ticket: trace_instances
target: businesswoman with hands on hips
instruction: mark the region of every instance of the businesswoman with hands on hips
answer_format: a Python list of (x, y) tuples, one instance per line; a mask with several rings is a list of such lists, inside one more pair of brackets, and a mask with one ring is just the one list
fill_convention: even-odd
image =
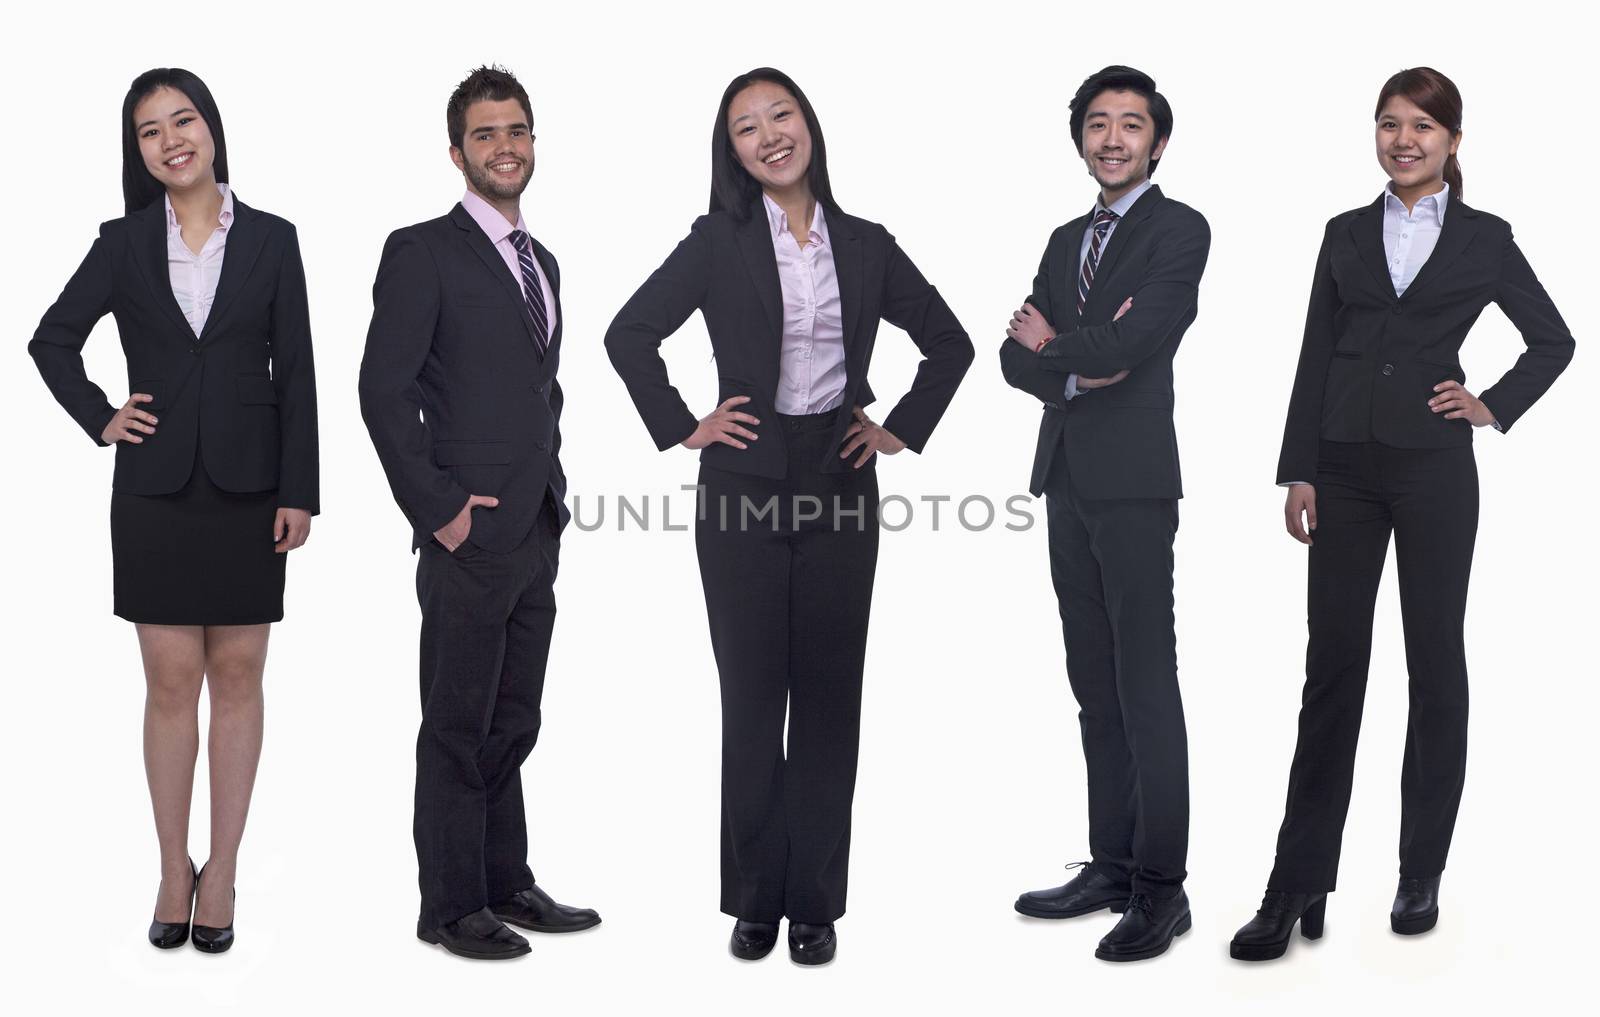
[[(190, 939), (202, 952), (225, 952), (233, 943), (233, 882), (263, 735), (262, 680), (270, 623), (281, 619), (286, 553), (304, 543), (318, 505), (316, 404), (305, 281), (293, 225), (247, 206), (230, 191), (223, 126), (211, 93), (197, 76), (182, 69), (159, 67), (133, 80), (122, 109), (124, 217), (104, 223), (88, 254), (36, 331), (28, 348), (54, 397), (96, 443), (116, 446), (111, 516), (115, 614), (135, 624), (147, 680), (143, 749), (161, 853), (162, 877), (148, 938), (158, 948), (174, 948)], [(202, 872), (196, 872), (187, 851), (190, 802), (198, 743), (198, 700), (203, 682), (210, 687), (210, 856)], [(116, 406), (87, 376), (81, 351), (93, 327), (108, 312), (114, 316), (127, 363), (129, 395)]]
[[(799, 963), (823, 964), (835, 955), (834, 921), (844, 913), (866, 634), (878, 544), (876, 455), (923, 448), (972, 360), (972, 344), (947, 305), (882, 226), (844, 213), (832, 196), (822, 133), (809, 101), (789, 77), (769, 67), (736, 77), (724, 92), (713, 130), (711, 209), (619, 312), (605, 339), (607, 349), (658, 449), (679, 445), (701, 451), (701, 502), (696, 542), (722, 696), (722, 910), (737, 919), (730, 948), (737, 957), (755, 960), (773, 949), (780, 918), (788, 917), (790, 956)], [(719, 375), (719, 404), (698, 420), (669, 381), (659, 347), (698, 308), (704, 317)], [(866, 376), (880, 319), (905, 330), (924, 355), (910, 390), (880, 424), (863, 411), (873, 398)]]
[[(1466, 205), (1456, 153), (1462, 138), (1462, 100), (1454, 83), (1432, 68), (1399, 71), (1382, 87), (1376, 110), (1376, 155), (1391, 182), (1375, 202), (1329, 220), (1316, 268), (1278, 469), (1289, 533), (1309, 546), (1307, 675), (1276, 861), (1260, 911), (1231, 942), (1234, 958), (1259, 961), (1283, 955), (1297, 920), (1306, 938), (1321, 936), (1327, 894), (1335, 888), (1340, 839), (1348, 805), (1371, 646), (1374, 605), (1391, 534), (1395, 543), (1409, 682), (1409, 721), (1401, 782), (1400, 879), (1389, 922), (1398, 935), (1425, 933), (1437, 922), (1439, 889), (1465, 776), (1468, 694), (1463, 629), (1480, 496), (1471, 444), (1475, 427), (1507, 432), (1563, 371), (1573, 353), (1574, 339), (1515, 242), (1506, 221)], [(1488, 304), (1495, 302), (1520, 332), (1527, 348), (1499, 382), (1475, 395), (1467, 386), (1457, 353), (1472, 324)]]

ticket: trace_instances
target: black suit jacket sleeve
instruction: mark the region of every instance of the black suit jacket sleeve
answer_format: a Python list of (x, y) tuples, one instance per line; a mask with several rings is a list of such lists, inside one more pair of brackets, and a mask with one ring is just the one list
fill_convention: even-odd
[(467, 502), (468, 496), (451, 475), (434, 464), (428, 428), (421, 422), (422, 398), (417, 382), (429, 355), (440, 307), (439, 273), (425, 242), (405, 229), (392, 234), (386, 243), (374, 285), (374, 310), (360, 371), (359, 388), (362, 414), (394, 495), (417, 529), (433, 533), (450, 522)]
[(1120, 320), (1082, 327), (1060, 333), (1036, 355), (1042, 367), (1063, 375), (1073, 373), (1097, 379), (1137, 366), (1158, 350), (1194, 317), (1199, 285), (1208, 256), (1210, 237), (1208, 223), (1196, 212), (1171, 225), (1169, 237), (1153, 249), (1143, 284), (1132, 294), (1133, 306)]
[(918, 366), (911, 389), (900, 399), (881, 426), (905, 443), (907, 447), (920, 454), (975, 356), (971, 341), (948, 305), (894, 241), (891, 236), (883, 287), (882, 318), (906, 332), (925, 357)]
[(97, 444), (105, 445), (101, 434), (117, 411), (102, 389), (88, 379), (81, 352), (96, 323), (109, 312), (114, 282), (107, 241), (102, 231), (54, 304), (45, 313), (29, 345), (29, 351), (48, 388), (57, 401)]
[(668, 449), (692, 435), (699, 423), (669, 379), (666, 364), (658, 350), (663, 340), (676, 331), (703, 302), (709, 287), (711, 246), (699, 220), (662, 265), (643, 284), (616, 315), (603, 341), (611, 361), (624, 383), (658, 450)]
[(1510, 370), (1493, 386), (1481, 393), (1480, 398), (1492, 411), (1502, 431), (1509, 431), (1513, 423), (1550, 387), (1572, 358), (1576, 341), (1514, 240), (1508, 227), (1504, 243), (1504, 251), (1499, 283), (1494, 300), (1519, 331), (1527, 347)]
[(1299, 360), (1293, 385), (1277, 471), (1277, 483), (1303, 482), (1310, 483), (1315, 480), (1322, 426), (1322, 407), (1329, 369), (1336, 342), (1336, 317), (1341, 303), (1331, 265), (1331, 249), (1337, 217), (1328, 223), (1315, 267)]
[(290, 226), (278, 275), (277, 287), (271, 307), (270, 338), (273, 383), (277, 391), (281, 434), (278, 499), (279, 506), (304, 509), (315, 515), (319, 510), (318, 430), (315, 380), (305, 276), (296, 231)]
[[(1011, 386), (1034, 395), (1046, 404), (1061, 407), (1065, 405), (1065, 381), (1062, 376), (1042, 366), (1037, 355), (1026, 349), (1019, 343), (1008, 337), (1001, 342), (1000, 353), (1002, 375)], [(1050, 249), (1056, 242), (1056, 237), (1052, 236), (1040, 263), (1028, 302), (1048, 323), (1056, 320), (1049, 293), (1049, 271)]]

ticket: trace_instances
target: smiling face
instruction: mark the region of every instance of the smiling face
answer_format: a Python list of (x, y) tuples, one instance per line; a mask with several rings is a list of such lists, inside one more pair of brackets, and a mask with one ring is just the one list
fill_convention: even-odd
[(1155, 140), (1155, 127), (1146, 99), (1136, 92), (1108, 90), (1091, 99), (1083, 124), (1081, 153), (1090, 173), (1101, 187), (1105, 201), (1108, 205), (1149, 178), (1151, 159), (1160, 159), (1168, 139)]
[(728, 127), (732, 145), (741, 165), (766, 192), (778, 194), (800, 187), (809, 192), (807, 178), (812, 156), (812, 139), (804, 116), (792, 93), (776, 83), (759, 81), (737, 92), (730, 104), (728, 112)]
[(1404, 96), (1393, 96), (1385, 103), (1377, 118), (1375, 130), (1376, 154), (1381, 166), (1394, 183), (1396, 189), (1421, 195), (1436, 192), (1443, 187), (1445, 166), (1449, 156), (1455, 154), (1460, 142), (1460, 132), (1454, 134)]
[(188, 97), (178, 90), (163, 86), (148, 95), (135, 106), (133, 118), (140, 151), (145, 166), (158, 183), (169, 191), (182, 192), (198, 186), (215, 186), (214, 163), (215, 152), (212, 134)]
[(465, 121), (466, 127), (461, 148), (451, 147), (452, 160), (465, 176), (470, 188), (488, 201), (515, 201), (526, 189), (534, 168), (534, 137), (529, 115), (517, 99), (495, 101), (485, 100), (472, 103), (466, 110)]

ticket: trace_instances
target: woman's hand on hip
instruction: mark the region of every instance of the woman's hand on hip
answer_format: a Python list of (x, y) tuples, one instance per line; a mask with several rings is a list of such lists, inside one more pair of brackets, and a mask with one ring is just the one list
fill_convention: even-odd
[(1311, 534), (1317, 527), (1316, 499), (1314, 487), (1308, 483), (1290, 484), (1287, 492), (1284, 511), (1286, 527), (1289, 534), (1302, 543), (1309, 545), (1313, 543)]
[(753, 441), (759, 436), (740, 424), (759, 425), (759, 420), (750, 414), (738, 411), (733, 408), (752, 401), (749, 396), (735, 396), (721, 403), (712, 413), (701, 419), (694, 432), (680, 443), (688, 449), (702, 449), (717, 441), (743, 450), (748, 447), (740, 437)]
[(154, 434), (157, 419), (154, 415), (136, 408), (136, 404), (153, 402), (153, 396), (143, 393), (132, 393), (125, 404), (119, 408), (103, 430), (101, 437), (108, 445), (123, 441), (134, 444), (141, 444), (143, 440), (142, 434)]
[(276, 512), (273, 528), (274, 550), (278, 553), (284, 553), (302, 546), (308, 538), (311, 524), (311, 512), (302, 509), (279, 507)]
[(844, 434), (845, 443), (839, 458), (848, 458), (855, 450), (860, 449), (860, 455), (853, 464), (853, 468), (860, 469), (876, 451), (891, 456), (907, 447), (903, 441), (866, 416), (861, 407), (857, 406), (852, 409), (855, 419)]
[(1443, 413), (1445, 419), (1464, 418), (1477, 427), (1490, 426), (1495, 420), (1495, 416), (1484, 403), (1460, 383), (1453, 380), (1446, 380), (1434, 386), (1435, 396), (1428, 401), (1433, 414)]

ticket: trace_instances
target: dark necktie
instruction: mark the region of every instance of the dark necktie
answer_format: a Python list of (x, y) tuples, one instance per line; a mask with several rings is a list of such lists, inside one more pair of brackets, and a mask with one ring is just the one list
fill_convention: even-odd
[(546, 353), (549, 341), (549, 325), (539, 276), (536, 270), (530, 236), (522, 230), (514, 230), (508, 235), (517, 252), (520, 269), (522, 289), (526, 305), (534, 326), (535, 343), (541, 357)]
[(1104, 244), (1112, 224), (1120, 218), (1117, 214), (1107, 209), (1100, 209), (1092, 222), (1093, 234), (1088, 253), (1084, 259), (1078, 283), (1077, 309), (1080, 315), (1083, 311)]

